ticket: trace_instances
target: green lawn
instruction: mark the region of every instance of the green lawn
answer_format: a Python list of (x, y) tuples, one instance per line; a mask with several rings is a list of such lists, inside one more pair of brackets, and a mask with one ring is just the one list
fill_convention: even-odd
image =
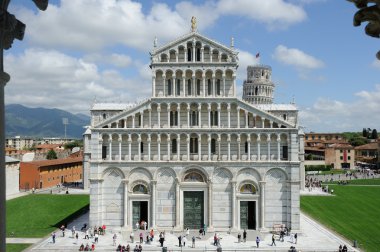
[(57, 228), (63, 223), (69, 222), (70, 217), (72, 218), (75, 213), (89, 204), (89, 195), (60, 195), (38, 194), (34, 194), (6, 201), (6, 208), (7, 214), (6, 219), (7, 231), (7, 237), (43, 237), (45, 236)]
[(379, 251), (380, 243), (380, 186), (360, 186), (338, 185), (331, 185), (328, 187), (334, 189), (335, 196), (301, 196), (301, 210), (320, 222), (344, 236), (349, 240), (357, 240), (361, 247), (368, 251)]
[(6, 251), (9, 252), (20, 252), (32, 245), (33, 244), (6, 244)]
[[(371, 179), (357, 179), (347, 180), (349, 181), (349, 185), (380, 185), (380, 179), (375, 179), (369, 178)], [(330, 182), (323, 182), (323, 184), (338, 184), (338, 182), (337, 181), (334, 181)]]

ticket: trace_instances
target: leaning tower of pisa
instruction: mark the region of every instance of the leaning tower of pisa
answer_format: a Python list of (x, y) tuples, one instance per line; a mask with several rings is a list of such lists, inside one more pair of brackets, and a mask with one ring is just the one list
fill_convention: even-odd
[(270, 66), (264, 65), (256, 65), (252, 66), (247, 66), (247, 78), (244, 82), (243, 87), (243, 100), (253, 104), (272, 104), (273, 102), (274, 84), (271, 80), (271, 74), (272, 70)]

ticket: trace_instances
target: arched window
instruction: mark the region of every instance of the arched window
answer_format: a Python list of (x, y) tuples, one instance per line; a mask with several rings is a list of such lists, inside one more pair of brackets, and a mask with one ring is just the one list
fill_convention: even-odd
[(254, 185), (250, 184), (245, 184), (243, 185), (242, 185), (240, 189), (240, 193), (245, 194), (256, 194), (256, 189)]
[(201, 55), (200, 48), (197, 48), (196, 53), (196, 61), (201, 61)]
[(144, 143), (142, 142), (141, 141), (140, 148), (141, 153), (145, 152), (144, 151)]
[(255, 90), (255, 95), (258, 95), (258, 87), (256, 87)]
[(187, 51), (187, 61), (190, 62), (192, 61), (192, 52), (191, 48), (188, 48)]
[(204, 182), (203, 176), (199, 173), (195, 171), (190, 171), (192, 172), (187, 173), (184, 178), (184, 181), (187, 182)]
[(211, 153), (214, 154), (216, 153), (216, 139), (212, 138), (214, 139), (211, 139)]
[(287, 120), (287, 115), (285, 114), (283, 114), (283, 119), (286, 120)]
[(133, 193), (140, 194), (148, 194), (148, 191), (146, 186), (142, 184), (139, 184), (133, 187)]
[(211, 79), (209, 79), (207, 80), (208, 84), (208, 95), (211, 95), (212, 93), (212, 86)]
[(245, 153), (248, 153), (248, 142), (246, 140), (245, 145)]
[(220, 79), (217, 79), (216, 88), (217, 95), (220, 95), (221, 90), (220, 85), (220, 81), (221, 83)]
[(167, 84), (168, 91), (168, 95), (172, 95), (172, 90), (171, 79), (168, 79)]
[(171, 144), (172, 154), (176, 154), (177, 152), (177, 139), (172, 139)]
[(200, 95), (201, 87), (201, 80), (199, 79), (197, 79), (197, 95)]
[(103, 113), (102, 117), (103, 115), (103, 119), (106, 119), (107, 117), (106, 113)]
[(211, 123), (210, 121), (211, 126), (218, 126), (218, 111), (210, 111), (210, 115)]
[(181, 80), (179, 79), (177, 79), (177, 83), (176, 86), (177, 84), (176, 89), (176, 95), (180, 95), (181, 87)]
[(192, 83), (191, 79), (188, 79), (188, 95), (192, 95)]
[(197, 154), (198, 152), (198, 138), (190, 138), (190, 153), (193, 154)]
[(178, 126), (178, 111), (170, 111), (170, 126)]

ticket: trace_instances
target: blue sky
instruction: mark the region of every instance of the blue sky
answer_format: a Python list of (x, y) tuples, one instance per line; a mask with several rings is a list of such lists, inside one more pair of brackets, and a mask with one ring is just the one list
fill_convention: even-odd
[[(363, 127), (378, 128), (380, 121), (380, 63), (374, 56), (380, 48), (380, 40), (366, 36), (364, 30), (365, 24), (359, 27), (353, 27), (352, 22), (354, 14), (357, 10), (353, 4), (343, 0), (237, 0), (181, 1), (73, 0), (50, 1), (48, 9), (44, 12), (38, 11), (31, 1), (15, 0), (10, 3), (10, 12), (27, 25), (24, 41), (15, 41), (12, 48), (5, 53), (5, 69), (13, 77), (6, 87), (5, 104), (18, 103), (32, 107), (53, 107), (67, 110), (74, 113), (88, 113), (94, 100), (106, 102), (131, 102), (150, 97), (151, 85), (149, 63), (149, 52), (152, 48), (154, 36), (157, 36), (159, 46), (189, 32), (191, 16), (197, 16), (199, 33), (229, 46), (232, 36), (239, 51), (238, 91), (244, 79), (247, 66), (258, 63), (270, 65), (273, 69), (272, 78), (276, 85), (275, 103), (289, 103), (294, 98), (300, 113), (300, 121), (307, 131), (324, 132), (361, 131)], [(254, 57), (259, 51), (260, 55), (259, 61)]]

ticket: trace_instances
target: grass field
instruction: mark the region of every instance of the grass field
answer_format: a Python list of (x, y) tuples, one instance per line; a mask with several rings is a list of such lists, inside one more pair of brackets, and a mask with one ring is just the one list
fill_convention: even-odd
[[(361, 186), (339, 185), (331, 185), (328, 187), (334, 189), (335, 196), (328, 197), (326, 196), (301, 196), (301, 210), (320, 222), (344, 236), (350, 241), (357, 240), (360, 247), (365, 248), (365, 251), (379, 251), (380, 243), (380, 186)], [(361, 184), (358, 179), (356, 184)], [(363, 183), (367, 183), (365, 179)], [(378, 179), (376, 183), (380, 183)]]
[(6, 220), (7, 230), (7, 237), (23, 237), (27, 238), (36, 237), (44, 237), (62, 224), (68, 222), (71, 216), (81, 209), (85, 207), (89, 204), (89, 195), (60, 195), (34, 194), (6, 201), (6, 207), (7, 215)]
[(6, 252), (18, 252), (22, 251), (32, 245), (30, 244), (6, 244)]
[[(358, 179), (356, 180), (349, 180), (349, 185), (380, 185), (380, 179)], [(337, 181), (334, 181), (330, 182), (323, 182), (323, 184), (338, 184), (338, 182)]]

